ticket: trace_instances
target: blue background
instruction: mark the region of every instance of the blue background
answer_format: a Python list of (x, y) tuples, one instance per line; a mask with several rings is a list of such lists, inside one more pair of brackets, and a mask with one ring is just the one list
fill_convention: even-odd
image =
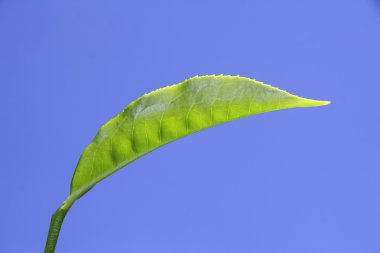
[(182, 81), (190, 76), (208, 74), (237, 74), (257, 79), (302, 96), (333, 101), (332, 105), (319, 108), (298, 109), (265, 114), (228, 123), (196, 134), (159, 149), (102, 182), (75, 204), (66, 218), (56, 252), (120, 252), (206, 253), (215, 252), (306, 253), (328, 252), (335, 253), (380, 253), (380, 168), (379, 164), (380, 28), (380, 3), (374, 0), (262, 1), (91, 1), (79, 0), (57, 1), (22, 1), (0, 0), (0, 111), (1, 167), (0, 252), (43, 252), (51, 214), (68, 195), (71, 177), (80, 154), (94, 136), (100, 126), (123, 109), (127, 104), (143, 94), (157, 88)]

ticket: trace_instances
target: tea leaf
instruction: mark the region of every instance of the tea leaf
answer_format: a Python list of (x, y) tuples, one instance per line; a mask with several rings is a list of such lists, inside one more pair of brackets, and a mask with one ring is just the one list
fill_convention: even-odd
[(271, 111), (300, 107), (310, 107), (326, 105), (328, 101), (320, 101), (303, 98), (290, 94), (284, 91), (251, 79), (235, 76), (197, 76), (178, 84), (159, 89), (144, 95), (130, 104), (119, 114), (101, 127), (95, 138), (82, 153), (71, 182), (71, 192), (68, 198), (53, 216), (45, 252), (53, 252), (61, 225), (64, 217), (74, 202), (99, 182), (135, 160), (164, 145), (196, 132), (216, 125), (248, 116)]
[(247, 116), (276, 110), (300, 107), (318, 106), (327, 104), (328, 102), (307, 99), (292, 95), (286, 92), (251, 79), (233, 76), (203, 76), (189, 79), (179, 84), (159, 89), (141, 97), (126, 107), (124, 111), (112, 119), (102, 127), (90, 145), (86, 148), (81, 157), (72, 180), (71, 193), (80, 195), (108, 176), (144, 155), (166, 144), (198, 131), (226, 122)]

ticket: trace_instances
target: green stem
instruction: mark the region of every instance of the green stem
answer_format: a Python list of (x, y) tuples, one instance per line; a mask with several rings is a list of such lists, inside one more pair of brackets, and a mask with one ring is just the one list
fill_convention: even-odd
[(67, 213), (76, 200), (74, 199), (69, 197), (69, 198), (62, 203), (62, 204), (52, 216), (49, 230), (47, 239), (44, 253), (54, 253), (55, 249), (58, 239), (61, 227), (64, 219)]

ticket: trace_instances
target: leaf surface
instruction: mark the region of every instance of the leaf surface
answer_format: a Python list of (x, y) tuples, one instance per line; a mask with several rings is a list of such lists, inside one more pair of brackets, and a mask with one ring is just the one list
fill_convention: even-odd
[(284, 91), (251, 79), (235, 76), (196, 76), (181, 83), (156, 90), (141, 97), (130, 104), (118, 115), (102, 126), (94, 139), (82, 153), (71, 182), (71, 196), (75, 199), (80, 197), (100, 181), (144, 155), (166, 144), (198, 131), (226, 122), (248, 116), (271, 111), (300, 107), (311, 107), (325, 105), (330, 102), (307, 99), (292, 95)]

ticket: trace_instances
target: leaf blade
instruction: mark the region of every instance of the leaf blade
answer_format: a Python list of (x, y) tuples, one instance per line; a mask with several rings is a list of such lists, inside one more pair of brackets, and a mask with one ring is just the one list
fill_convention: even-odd
[(189, 79), (181, 83), (156, 90), (139, 98), (127, 106), (122, 112), (102, 126), (94, 139), (87, 147), (81, 156), (71, 182), (71, 194), (78, 198), (103, 179), (144, 155), (162, 146), (198, 131), (226, 122), (248, 116), (271, 111), (300, 107), (310, 107), (326, 105), (329, 101), (321, 101), (302, 98), (273, 87), (251, 79), (235, 76), (202, 76)]

